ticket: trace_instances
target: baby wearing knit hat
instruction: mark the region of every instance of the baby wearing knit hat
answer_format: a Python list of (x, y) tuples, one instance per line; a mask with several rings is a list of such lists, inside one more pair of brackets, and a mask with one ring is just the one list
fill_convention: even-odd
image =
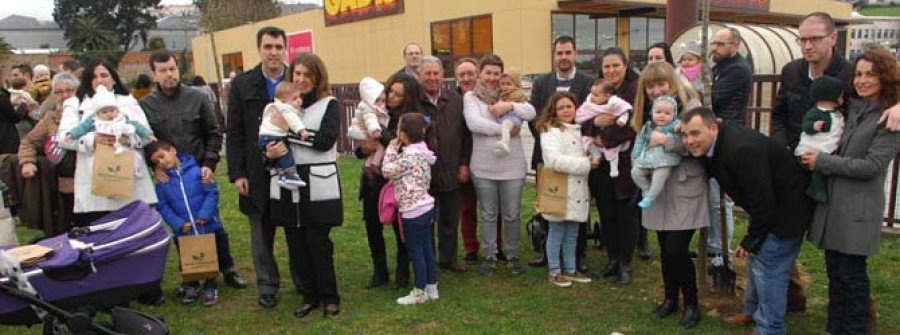
[[(841, 135), (844, 124), (844, 118), (839, 109), (842, 103), (843, 82), (833, 77), (825, 75), (813, 81), (810, 87), (810, 95), (816, 102), (816, 106), (807, 111), (802, 122), (800, 141), (794, 153), (798, 156), (810, 151), (817, 151), (830, 154), (836, 151)], [(806, 194), (819, 203), (827, 203), (826, 180), (821, 173), (813, 172), (811, 181)]]

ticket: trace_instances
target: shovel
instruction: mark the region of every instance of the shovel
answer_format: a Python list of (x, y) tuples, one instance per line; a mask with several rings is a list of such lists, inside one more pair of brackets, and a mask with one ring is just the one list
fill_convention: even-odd
[(719, 185), (720, 208), (719, 212), (720, 218), (720, 234), (722, 250), (723, 266), (716, 270), (713, 275), (714, 277), (715, 291), (721, 293), (732, 295), (735, 293), (736, 285), (736, 274), (733, 270), (730, 263), (730, 254), (728, 248), (727, 221), (726, 222), (725, 204), (726, 202), (724, 190)]

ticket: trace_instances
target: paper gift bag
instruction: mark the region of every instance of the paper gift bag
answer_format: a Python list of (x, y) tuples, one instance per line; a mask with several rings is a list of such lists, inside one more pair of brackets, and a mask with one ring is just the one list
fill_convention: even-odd
[(558, 216), (565, 216), (567, 208), (568, 194), (568, 175), (554, 171), (552, 168), (539, 164), (538, 169), (537, 200), (535, 206), (536, 211), (543, 214), (548, 214)]
[(93, 156), (93, 167), (91, 183), (91, 190), (93, 195), (117, 199), (129, 200), (133, 198), (134, 179), (135, 169), (133, 154), (130, 149), (116, 155), (113, 147), (105, 145), (98, 145)]
[(194, 281), (218, 277), (219, 269), (215, 238), (215, 234), (200, 234), (198, 235), (186, 235), (179, 237), (178, 242), (182, 276), (184, 281)]

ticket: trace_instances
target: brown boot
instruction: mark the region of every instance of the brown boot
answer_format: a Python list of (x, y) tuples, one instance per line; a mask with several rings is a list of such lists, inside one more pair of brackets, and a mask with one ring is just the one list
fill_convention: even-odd
[(722, 319), (724, 323), (730, 326), (740, 326), (752, 324), (754, 321), (753, 316), (742, 313), (730, 316), (729, 316)]

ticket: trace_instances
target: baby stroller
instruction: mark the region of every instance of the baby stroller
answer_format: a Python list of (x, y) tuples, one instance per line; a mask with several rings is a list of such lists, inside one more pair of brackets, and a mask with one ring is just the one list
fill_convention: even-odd
[[(170, 234), (164, 229), (160, 215), (143, 202), (135, 201), (105, 216), (86, 227), (74, 228), (68, 233), (40, 241), (36, 243), (54, 250), (35, 266), (22, 267), (17, 260), (6, 253), (12, 246), (0, 247), (0, 324), (29, 326), (42, 323), (46, 334), (169, 334), (166, 325), (157, 318), (122, 307), (158, 286), (163, 277), (169, 246)], [(90, 318), (98, 312), (108, 313), (111, 321), (105, 324), (95, 322)]]

